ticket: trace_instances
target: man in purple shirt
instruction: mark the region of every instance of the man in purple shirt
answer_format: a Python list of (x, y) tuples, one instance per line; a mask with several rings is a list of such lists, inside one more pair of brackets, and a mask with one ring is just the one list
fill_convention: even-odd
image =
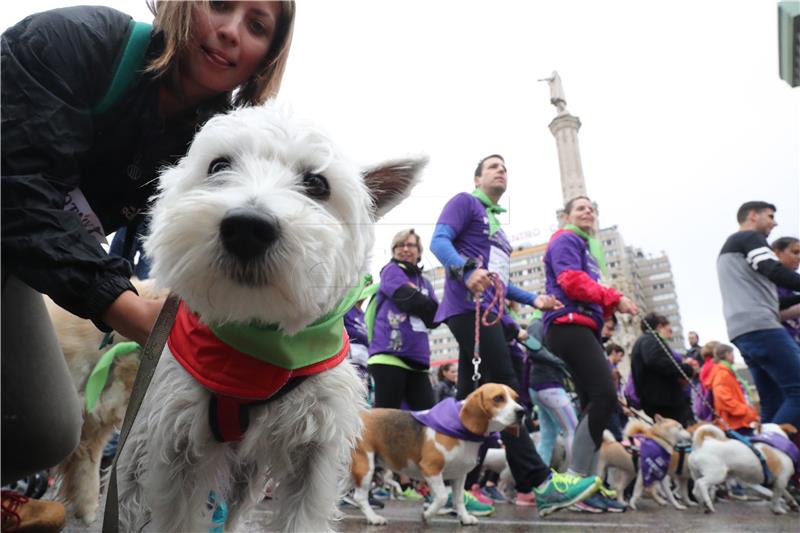
[[(519, 391), (519, 378), (515, 372), (501, 323), (480, 327), (481, 381), (477, 384), (472, 382), (475, 335), (475, 296), (481, 298), (481, 315), (487, 309), (495, 294), (495, 284), (490, 273), (496, 275), (506, 298), (541, 309), (557, 308), (562, 305), (555, 298), (545, 295), (536, 296), (509, 283), (511, 246), (496, 217), (505, 210), (497, 204), (507, 187), (507, 172), (504, 159), (495, 154), (480, 160), (474, 174), (475, 190), (471, 193), (459, 193), (446, 204), (437, 223), (430, 247), (447, 272), (443, 297), (435, 318), (436, 322), (446, 322), (459, 345), (459, 367), (457, 399), (463, 399), (478, 385), (488, 382), (503, 383)], [(514, 477), (518, 496), (517, 505), (536, 505), (541, 516), (569, 506), (591, 495), (599, 485), (597, 477), (562, 479), (563, 474), (551, 474), (537, 453), (529, 435), (523, 432), (516, 436), (505, 430), (502, 435), (510, 468)], [(490, 320), (497, 317), (490, 313)], [(499, 305), (504, 305), (501, 296)]]

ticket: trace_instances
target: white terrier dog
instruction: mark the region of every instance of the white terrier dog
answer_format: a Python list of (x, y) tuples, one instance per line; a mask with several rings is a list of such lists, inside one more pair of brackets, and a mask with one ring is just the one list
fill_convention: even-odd
[[(211, 523), (207, 503), (212, 489), (229, 505), (228, 532), (261, 500), (267, 478), (275, 479), (277, 507), (269, 529), (280, 531), (329, 531), (339, 496), (336, 482), (348, 474), (351, 449), (362, 431), (363, 387), (350, 364), (339, 364), (349, 345), (339, 319), (357, 291), (374, 241), (373, 222), (408, 195), (427, 159), (423, 158), (393, 161), (364, 172), (343, 159), (324, 135), (271, 103), (260, 107), (239, 109), (210, 120), (197, 134), (185, 158), (162, 174), (146, 247), (158, 285), (171, 288), (183, 301), (151, 385), (119, 459), (120, 523), (122, 531), (207, 531)], [(296, 339), (321, 345), (321, 355), (290, 348)], [(262, 401), (288, 382), (278, 398)], [(334, 319), (319, 327), (321, 317)]]

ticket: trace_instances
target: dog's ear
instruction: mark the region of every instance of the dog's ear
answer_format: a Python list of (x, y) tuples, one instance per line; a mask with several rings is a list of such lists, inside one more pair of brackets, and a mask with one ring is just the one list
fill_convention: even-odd
[(419, 157), (402, 159), (386, 162), (363, 171), (363, 178), (374, 200), (374, 218), (378, 220), (408, 196), (418, 181), (421, 172), (428, 162), (428, 156), (417, 156)]
[(664, 420), (662, 416), (659, 414), (655, 414), (654, 418), (654, 422), (656, 423), (660, 423)]
[(485, 409), (484, 404), (483, 390), (479, 388), (468, 395), (464, 402), (459, 415), (460, 420), (466, 429), (474, 434), (481, 435), (485, 434), (488, 429), (489, 417)]

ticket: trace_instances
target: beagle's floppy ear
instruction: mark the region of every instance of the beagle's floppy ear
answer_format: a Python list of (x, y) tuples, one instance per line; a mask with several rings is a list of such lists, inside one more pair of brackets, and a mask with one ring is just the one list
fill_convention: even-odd
[(484, 435), (488, 430), (489, 421), (490, 417), (484, 406), (483, 390), (479, 389), (471, 393), (465, 400), (459, 415), (460, 420), (466, 429), (472, 433), (479, 435)]

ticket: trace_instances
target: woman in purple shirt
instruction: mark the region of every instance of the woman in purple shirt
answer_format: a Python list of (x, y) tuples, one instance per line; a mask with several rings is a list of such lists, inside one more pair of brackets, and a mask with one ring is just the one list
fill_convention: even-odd
[[(613, 289), (598, 282), (605, 268), (602, 246), (594, 237), (595, 213), (591, 199), (580, 196), (569, 201), (564, 208), (568, 223), (551, 237), (545, 256), (546, 291), (556, 297), (564, 304), (562, 308), (548, 311), (544, 315), (547, 346), (567, 363), (577, 390), (582, 408), (573, 443), (571, 464), (568, 469), (571, 473), (584, 476), (596, 471), (597, 457), (603, 434), (617, 401), (610, 369), (600, 339), (600, 334), (605, 318), (617, 311), (624, 313), (637, 313), (638, 309), (632, 301)], [(599, 495), (586, 500), (586, 504), (614, 511), (620, 511), (609, 498)]]
[(428, 374), (430, 355), (428, 330), (436, 326), (434, 319), (438, 304), (432, 285), (422, 274), (422, 269), (418, 264), (421, 257), (422, 248), (420, 238), (412, 229), (399, 232), (392, 240), (393, 259), (381, 270), (379, 290), (376, 295), (373, 335), (370, 341), (368, 367), (375, 384), (375, 407), (400, 408), (403, 400), (411, 410), (430, 409), (435, 403), (434, 394)]

